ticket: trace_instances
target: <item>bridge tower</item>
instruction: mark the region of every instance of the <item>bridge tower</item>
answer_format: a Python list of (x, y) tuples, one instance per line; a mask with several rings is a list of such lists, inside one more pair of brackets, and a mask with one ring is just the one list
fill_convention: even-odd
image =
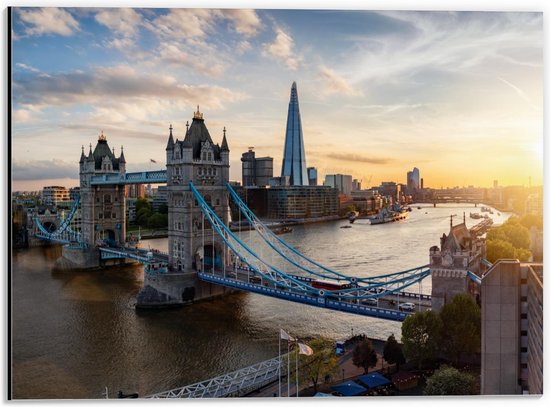
[(190, 180), (223, 222), (227, 225), (229, 221), (229, 193), (226, 188), (226, 184), (229, 180), (229, 150), (224, 127), (221, 145), (215, 144), (205, 124), (204, 118), (198, 106), (191, 123), (187, 122), (183, 140), (174, 140), (173, 129), (170, 124), (166, 153), (166, 158), (168, 213), (168, 243), (169, 259), (168, 272), (145, 276), (144, 287), (138, 296), (137, 307), (158, 307), (181, 304), (185, 302), (220, 295), (227, 290), (223, 287), (217, 286), (199, 281), (195, 272), (215, 266), (217, 270), (222, 268), (229, 255), (221, 238), (213, 231), (209, 222), (203, 216), (189, 187)]
[(100, 240), (111, 245), (124, 245), (126, 236), (125, 217), (125, 185), (91, 185), (91, 177), (97, 175), (117, 174), (124, 175), (126, 170), (126, 163), (122, 146), (120, 156), (117, 158), (109, 146), (102, 131), (93, 152), (91, 143), (89, 152), (86, 157), (83, 146), (79, 164), (80, 172), (81, 216), (81, 230), (83, 242), (92, 247), (96, 246)]
[(485, 256), (485, 242), (477, 236), (474, 230), (467, 228), (465, 222), (453, 226), (451, 217), (451, 227), (448, 235), (444, 234), (441, 238), (441, 248), (434, 246), (430, 248), (430, 268), (432, 272), (432, 309), (437, 311), (447, 303), (451, 302), (453, 297), (460, 293), (467, 293), (479, 301), (479, 287), (469, 278), (468, 271), (480, 277), (482, 269), (481, 261)]

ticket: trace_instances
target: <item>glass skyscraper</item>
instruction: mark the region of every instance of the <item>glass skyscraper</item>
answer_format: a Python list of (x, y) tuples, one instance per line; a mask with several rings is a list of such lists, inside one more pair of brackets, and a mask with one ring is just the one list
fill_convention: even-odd
[(287, 176), (290, 177), (290, 186), (305, 186), (309, 185), (306, 163), (302, 129), (296, 82), (292, 83), (288, 112), (284, 153), (281, 177)]

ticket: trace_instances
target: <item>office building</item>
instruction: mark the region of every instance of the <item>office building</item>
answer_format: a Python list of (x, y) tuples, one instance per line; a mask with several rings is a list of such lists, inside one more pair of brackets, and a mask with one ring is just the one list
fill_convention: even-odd
[(361, 180), (355, 179), (353, 179), (352, 184), (352, 191), (357, 191), (361, 190)]
[(70, 196), (69, 192), (66, 187), (60, 186), (44, 186), (42, 192), (42, 201), (44, 205), (57, 205), (61, 202), (70, 200)]
[(152, 202), (152, 209), (154, 212), (158, 212), (159, 210), (163, 205), (168, 206), (168, 190), (167, 186), (159, 186), (154, 194)]
[(337, 189), (340, 194), (350, 195), (352, 190), (352, 175), (335, 174), (331, 174), (325, 176), (324, 186), (329, 186), (333, 188)]
[(336, 216), (338, 215), (338, 192), (333, 188), (321, 186), (314, 187), (306, 186), (298, 187), (288, 186), (286, 187), (272, 187), (267, 190), (268, 211), (267, 217), (271, 219), (305, 219)]
[(126, 194), (127, 198), (144, 198), (145, 196), (145, 185), (143, 184), (129, 184), (131, 185), (126, 185)]
[(313, 167), (308, 167), (307, 169), (309, 184), (309, 186), (317, 186), (318, 182), (318, 175), (317, 168)]
[(292, 86), (288, 111), (284, 152), (281, 176), (289, 176), (291, 186), (308, 186), (309, 182), (307, 170), (302, 128), (296, 82), (293, 82)]
[(407, 190), (409, 194), (412, 194), (416, 192), (420, 189), (421, 185), (420, 179), (419, 170), (418, 168), (414, 167), (412, 171), (408, 172), (407, 173)]
[(400, 202), (401, 192), (401, 186), (393, 182), (381, 182), (380, 186), (373, 188), (378, 191), (381, 196), (384, 197), (391, 198), (391, 203), (395, 203)]
[(486, 272), (481, 281), (481, 395), (504, 394), (542, 394), (543, 390), (543, 285), (542, 264), (521, 263), (517, 260), (500, 260)]
[(242, 183), (244, 187), (266, 187), (269, 183), (269, 179), (273, 177), (273, 157), (262, 157), (256, 158), (252, 147), (249, 147), (248, 151), (242, 154), (241, 160), (242, 162)]

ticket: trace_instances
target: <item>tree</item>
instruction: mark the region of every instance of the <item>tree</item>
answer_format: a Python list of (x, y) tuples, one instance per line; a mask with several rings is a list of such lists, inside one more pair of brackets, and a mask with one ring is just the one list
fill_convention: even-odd
[(162, 214), (168, 214), (168, 208), (167, 204), (161, 204), (159, 207), (158, 212)]
[(498, 239), (494, 240), (486, 240), (486, 259), (493, 263), (500, 259), (510, 259), (515, 258), (515, 250), (511, 243)]
[(369, 372), (368, 371), (369, 367), (375, 367), (377, 363), (378, 358), (376, 353), (373, 348), (371, 341), (366, 338), (355, 346), (352, 357), (352, 361), (355, 366), (364, 368), (365, 374)]
[(148, 219), (147, 224), (149, 227), (154, 228), (159, 228), (163, 227), (167, 225), (167, 216), (163, 214), (159, 213), (153, 213)]
[(514, 248), (518, 248), (529, 249), (530, 243), (530, 237), (529, 230), (521, 224), (517, 223), (511, 223), (507, 222), (506, 224), (502, 226), (503, 230), (506, 235), (507, 239), (506, 240), (511, 243)]
[(405, 363), (405, 358), (400, 344), (398, 343), (393, 334), (391, 334), (387, 339), (383, 352), (383, 358), (390, 364), (396, 364), (397, 370), (399, 370), (399, 366), (403, 363)]
[(515, 250), (515, 255), (514, 257), (523, 262), (528, 262), (532, 255), (532, 252), (528, 250), (520, 248), (516, 249)]
[(434, 359), (438, 356), (441, 333), (441, 320), (438, 314), (430, 310), (428, 311), (418, 312), (407, 317), (402, 325), (402, 333), (403, 351), (406, 358), (415, 362), (420, 370), (424, 361)]
[(444, 305), (440, 312), (440, 316), (442, 324), (442, 339), (443, 349), (447, 357), (455, 363), (458, 363), (463, 355), (470, 355), (479, 351), (481, 343), (481, 316), (479, 307), (471, 297), (467, 294), (458, 294), (453, 297), (452, 302)]
[(426, 395), (469, 395), (476, 394), (475, 387), (475, 379), (472, 375), (459, 371), (453, 367), (443, 366), (434, 372), (434, 374), (427, 379), (426, 386), (424, 393)]
[(137, 213), (140, 209), (145, 208), (149, 209), (150, 212), (151, 210), (151, 205), (149, 201), (147, 199), (143, 198), (137, 198), (135, 206), (136, 210)]
[(151, 216), (151, 212), (149, 208), (145, 207), (141, 207), (136, 213), (136, 223), (141, 226), (147, 226), (148, 224), (149, 217)]
[(313, 349), (314, 354), (310, 356), (304, 355), (299, 355), (299, 364), (300, 362), (299, 375), (302, 381), (310, 381), (314, 387), (314, 391), (316, 394), (318, 388), (319, 380), (337, 373), (338, 361), (334, 351), (334, 346), (333, 342), (325, 338), (317, 338), (307, 344)]

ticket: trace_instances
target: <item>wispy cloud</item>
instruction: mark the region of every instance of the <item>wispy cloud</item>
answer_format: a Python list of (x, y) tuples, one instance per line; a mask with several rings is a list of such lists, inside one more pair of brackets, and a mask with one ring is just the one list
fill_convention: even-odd
[(534, 105), (532, 101), (524, 91), (515, 85), (504, 79), (500, 77), (498, 79), (502, 82), (504, 83), (514, 90), (518, 96), (524, 100), (532, 109), (536, 111), (540, 111), (542, 109), (541, 108)]
[(38, 36), (48, 34), (56, 34), (64, 36), (69, 36), (80, 29), (79, 23), (75, 20), (71, 14), (65, 10), (57, 8), (51, 8), (46, 8), (27, 10), (18, 9), (19, 16), (24, 23), (26, 23), (25, 33), (28, 35), (34, 35)]
[(263, 44), (263, 55), (282, 62), (291, 70), (297, 70), (301, 62), (301, 57), (296, 54), (294, 48), (294, 41), (292, 37), (280, 27), (276, 25), (274, 28), (275, 38), (273, 42)]
[(350, 153), (327, 153), (326, 157), (336, 160), (350, 162), (348, 161), (355, 162), (372, 164), (376, 164), (378, 165), (390, 163), (392, 160), (391, 158), (377, 157), (372, 157)]
[(144, 23), (141, 15), (133, 9), (125, 8), (120, 8), (118, 9), (103, 9), (96, 14), (95, 17), (96, 21), (102, 25), (110, 29), (114, 36), (112, 40), (107, 40), (107, 45), (118, 49), (122, 51), (129, 51), (129, 48), (133, 48), (138, 35), (140, 26)]
[(354, 96), (362, 94), (359, 90), (353, 88), (347, 80), (342, 76), (338, 74), (333, 70), (322, 64), (319, 68), (319, 75), (325, 86), (322, 92), (325, 96), (337, 93), (342, 94), (349, 96)]

